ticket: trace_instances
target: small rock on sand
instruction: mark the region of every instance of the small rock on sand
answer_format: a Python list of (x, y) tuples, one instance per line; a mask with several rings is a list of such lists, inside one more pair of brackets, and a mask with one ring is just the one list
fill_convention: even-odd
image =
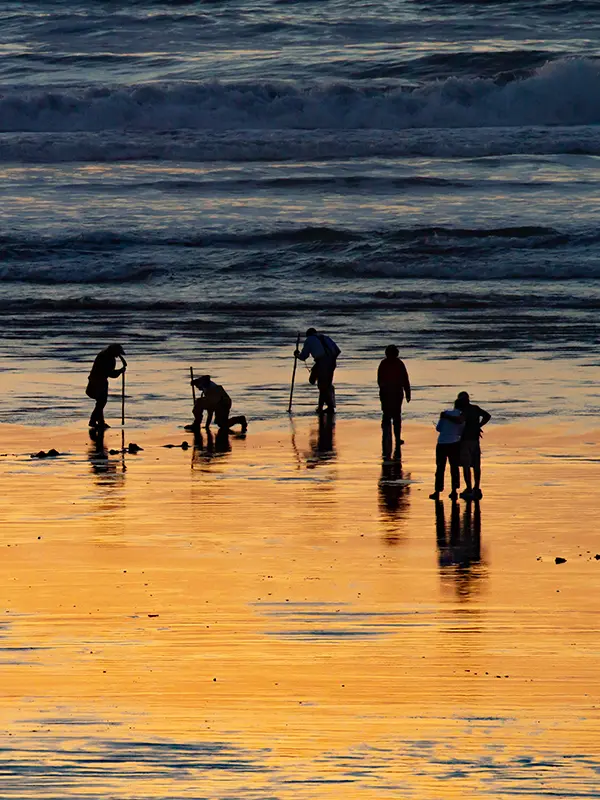
[(567, 559), (562, 557), (555, 557), (555, 564), (561, 564), (566, 563)]

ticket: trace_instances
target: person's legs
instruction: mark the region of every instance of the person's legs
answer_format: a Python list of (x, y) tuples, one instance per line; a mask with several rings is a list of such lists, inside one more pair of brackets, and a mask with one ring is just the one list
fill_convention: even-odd
[(319, 390), (319, 397), (318, 410), (322, 411), (326, 405), (328, 410), (332, 412), (335, 408), (335, 394), (333, 386), (333, 380), (335, 369), (335, 365), (330, 358), (324, 357), (317, 362), (317, 370), (318, 378), (317, 383)]
[(461, 497), (467, 499), (471, 497), (472, 493), (471, 468), (471, 442), (467, 440), (460, 443), (460, 464), (463, 470), (463, 475), (465, 486), (465, 490), (461, 493)]
[(382, 457), (387, 458), (391, 457), (392, 447), (392, 420), (390, 415), (384, 411), (382, 414), (381, 429), (382, 427)]
[(450, 466), (451, 482), (451, 489), (453, 494), (460, 488), (460, 471), (459, 467), (460, 457), (460, 441), (446, 446), (448, 448), (447, 455)]
[(89, 427), (102, 428), (107, 427), (104, 417), (104, 409), (107, 403), (108, 393), (103, 391), (96, 396), (96, 403), (89, 420)]
[(400, 445), (404, 443), (401, 437), (401, 405), (396, 408), (392, 418), (393, 420), (393, 424), (396, 447), (397, 452), (401, 446)]
[(247, 419), (243, 414), (238, 416), (228, 418), (226, 426), (223, 426), (229, 429), (231, 428), (238, 423), (241, 427), (243, 433), (245, 433), (247, 429)]
[(205, 400), (202, 396), (196, 400), (193, 410), (194, 420), (194, 426), (200, 427), (203, 417), (203, 413), (206, 407), (205, 404)]
[(474, 484), (473, 489), (476, 496), (481, 497), (482, 495), (480, 486), (481, 478), (481, 454), (479, 442), (476, 443), (476, 448), (473, 453), (473, 468)]
[(447, 458), (448, 454), (447, 449), (448, 446), (443, 444), (438, 444), (436, 447), (436, 462), (435, 485), (435, 492), (441, 492), (444, 488), (444, 476)]
[(231, 408), (231, 402), (227, 402), (226, 400), (222, 400), (214, 410), (214, 416), (215, 422), (220, 429), (230, 427), (229, 413)]

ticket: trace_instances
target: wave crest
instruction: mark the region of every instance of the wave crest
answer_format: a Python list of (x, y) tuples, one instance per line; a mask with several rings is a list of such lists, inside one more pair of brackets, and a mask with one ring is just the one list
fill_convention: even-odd
[(251, 129), (402, 130), (416, 128), (552, 125), (588, 125), (600, 123), (600, 65), (592, 59), (564, 59), (545, 64), (530, 76), (501, 85), (492, 78), (453, 77), (429, 82), (417, 88), (393, 87), (347, 83), (302, 86), (295, 83), (207, 83), (151, 84), (127, 87), (102, 87), (45, 91), (8, 92), (0, 97), (0, 132), (89, 132), (127, 130), (156, 131), (187, 129), (202, 131)]

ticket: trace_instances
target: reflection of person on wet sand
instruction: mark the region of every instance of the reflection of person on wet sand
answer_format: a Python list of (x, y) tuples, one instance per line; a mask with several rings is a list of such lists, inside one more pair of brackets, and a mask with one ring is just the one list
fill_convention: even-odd
[(109, 458), (109, 453), (104, 441), (104, 430), (90, 429), (89, 433), (91, 444), (88, 454), (90, 465), (93, 473), (99, 477), (106, 476), (113, 476), (117, 474), (119, 461), (114, 459)]
[[(103, 429), (110, 427), (106, 423), (104, 417), (104, 411), (108, 398), (108, 378), (116, 378), (125, 372), (127, 366), (123, 357), (125, 353), (123, 347), (119, 344), (111, 344), (97, 355), (89, 375), (86, 395), (97, 402), (92, 412), (89, 422), (89, 428)], [(115, 363), (118, 356), (122, 363), (122, 367), (118, 370)]]
[(408, 373), (404, 364), (399, 358), (399, 349), (394, 345), (389, 345), (385, 351), (386, 357), (380, 362), (377, 376), (382, 413), (382, 450), (384, 458), (390, 456), (392, 451), (392, 424), (395, 438), (395, 454), (397, 458), (400, 453), (400, 447), (404, 442), (401, 437), (401, 420), (402, 404), (405, 397), (408, 404), (411, 399), (411, 388)]
[(334, 439), (334, 434), (335, 426), (333, 417), (329, 415), (321, 415), (319, 419), (317, 436), (315, 438), (313, 430), (309, 441), (311, 452), (307, 460), (307, 468), (314, 468), (318, 463), (335, 459), (336, 455)]
[(219, 428), (228, 430), (238, 423), (241, 427), (242, 433), (245, 433), (248, 427), (246, 417), (242, 415), (234, 417), (228, 417), (232, 404), (231, 398), (222, 386), (217, 384), (211, 380), (209, 375), (203, 375), (191, 383), (202, 391), (202, 395), (196, 402), (193, 409), (194, 417), (194, 422), (190, 425), (185, 426), (185, 429), (195, 431), (200, 429), (202, 422), (204, 411), (208, 413), (205, 427), (208, 431), (214, 415), (215, 421)]
[(219, 428), (216, 437), (208, 428), (204, 433), (199, 429), (194, 432), (194, 447), (192, 457), (192, 470), (195, 465), (204, 464), (208, 464), (213, 460), (224, 456), (232, 450), (230, 439), (230, 431), (226, 428)]
[(206, 440), (205, 445), (201, 430), (196, 431), (194, 437), (194, 447), (200, 452), (207, 456), (226, 453), (231, 451), (231, 446), (228, 428), (223, 427), (219, 429), (215, 437), (209, 429), (205, 430)]
[(457, 590), (460, 595), (467, 595), (471, 593), (473, 580), (482, 576), (481, 565), (481, 517), (480, 506), (477, 501), (469, 501), (463, 509), (461, 518), (461, 506), (457, 503), (452, 503), (450, 523), (448, 528), (445, 520), (444, 505), (440, 500), (435, 503), (436, 523), (436, 532), (439, 566), (443, 573), (451, 572), (456, 585)]
[(409, 496), (410, 492), (409, 475), (404, 476), (401, 461), (388, 463), (383, 462), (381, 475), (378, 486), (379, 494), (379, 506), (381, 518), (386, 527), (385, 541), (389, 544), (395, 544), (399, 543), (398, 524), (407, 514), (410, 502)]

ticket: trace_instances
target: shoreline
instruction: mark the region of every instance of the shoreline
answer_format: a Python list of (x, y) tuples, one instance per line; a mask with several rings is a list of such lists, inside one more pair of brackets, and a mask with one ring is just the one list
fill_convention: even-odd
[[(82, 428), (44, 429), (4, 426), (4, 440), (24, 455), (0, 459), (4, 527), (0, 574), (3, 646), (0, 650), (5, 690), (0, 705), (7, 753), (21, 765), (42, 764), (49, 775), (56, 757), (67, 767), (66, 785), (73, 794), (90, 769), (86, 791), (93, 796), (145, 796), (176, 779), (180, 795), (193, 794), (199, 779), (207, 796), (340, 797), (378, 798), (383, 793), (446, 797), (444, 785), (472, 797), (518, 788), (544, 787), (535, 764), (548, 764), (555, 792), (593, 790), (591, 750), (600, 732), (596, 621), (600, 602), (594, 486), (600, 463), (595, 456), (600, 429), (575, 433), (567, 426), (486, 428), (481, 502), (435, 503), (427, 498), (434, 475), (434, 427), (406, 423), (402, 463), (381, 463), (379, 423), (339, 419), (331, 442), (320, 442), (314, 419), (276, 426), (251, 424), (246, 438), (230, 437), (230, 449), (187, 450), (163, 448), (191, 437), (169, 425), (137, 430), (126, 438), (145, 448), (136, 455), (99, 457)], [(31, 459), (25, 452), (53, 446), (70, 454), (52, 459)], [(120, 428), (107, 430), (107, 447), (120, 443)], [(110, 769), (125, 751), (132, 770)], [(176, 772), (184, 753), (187, 771)]]

